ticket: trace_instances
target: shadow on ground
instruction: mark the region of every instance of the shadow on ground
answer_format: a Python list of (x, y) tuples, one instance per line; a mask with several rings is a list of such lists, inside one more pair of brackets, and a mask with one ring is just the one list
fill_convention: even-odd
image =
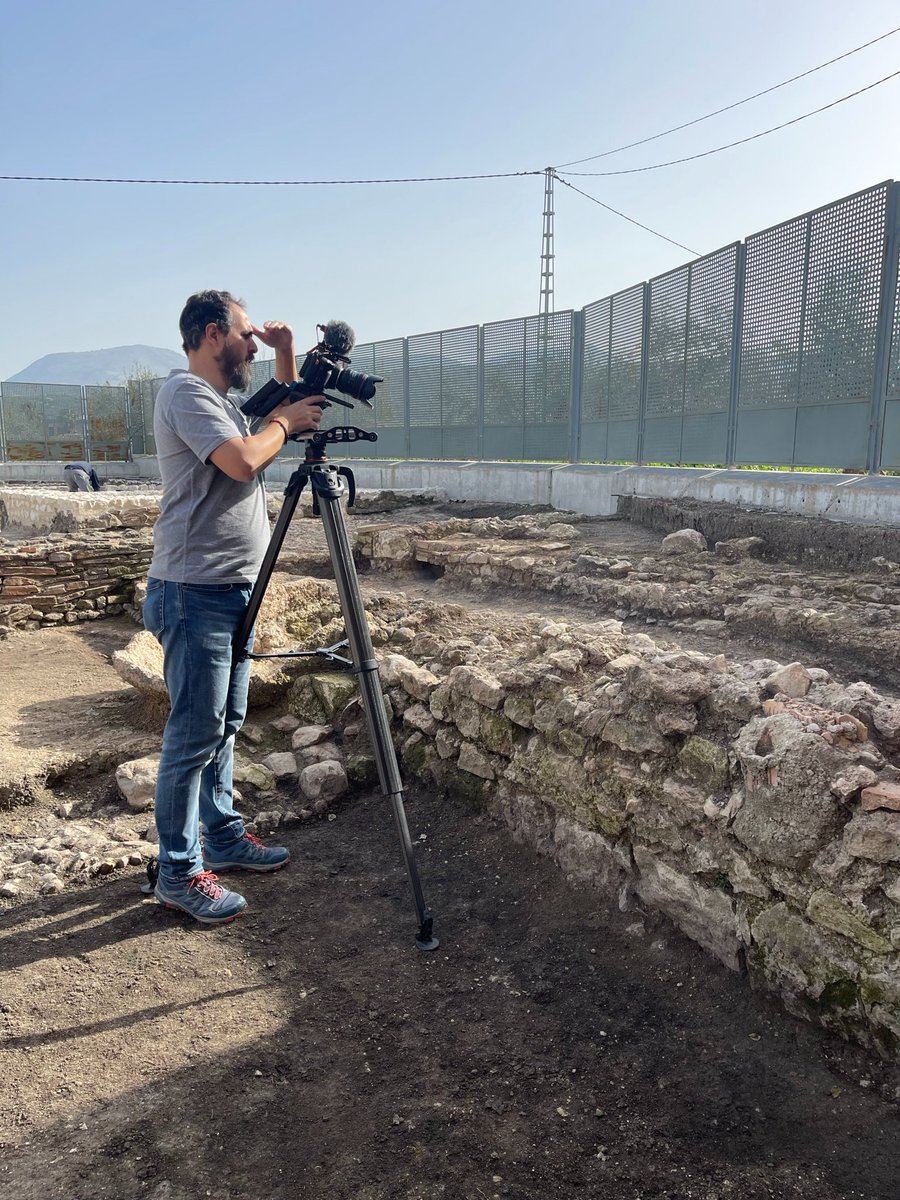
[(896, 1198), (898, 1110), (878, 1093), (897, 1081), (861, 1052), (783, 1015), (673, 931), (617, 912), (594, 892), (572, 885), (486, 817), (424, 792), (409, 799), (409, 819), (442, 947), (428, 956), (414, 948), (415, 917), (387, 804), (378, 796), (354, 801), (325, 821), (291, 830), (292, 867), (272, 877), (240, 878), (252, 914), (228, 927), (209, 931), (142, 898), (137, 875), (6, 911), (0, 920), (4, 1099), (0, 1192), (9, 1200), (194, 1199), (241, 1200), (336, 1197), (360, 1200), (503, 1197), (759, 1197), (887, 1200)]

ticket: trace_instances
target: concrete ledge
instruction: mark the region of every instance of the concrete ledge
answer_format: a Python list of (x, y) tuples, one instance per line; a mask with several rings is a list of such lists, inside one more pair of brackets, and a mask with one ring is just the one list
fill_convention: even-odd
[[(0, 462), (0, 484), (6, 482), (66, 485), (64, 472), (65, 462), (59, 461)], [(138, 480), (159, 481), (159, 472), (156, 456), (137, 456), (133, 461), (92, 462), (101, 480)]]
[[(331, 460), (352, 467), (359, 488), (374, 489), (443, 491), (453, 500), (471, 500), (542, 505), (551, 505), (551, 467), (541, 464), (499, 462), (383, 461), (335, 458)], [(286, 482), (297, 465), (295, 460), (278, 460), (266, 470), (267, 483)]]
[(617, 510), (617, 497), (628, 489), (622, 479), (626, 472), (621, 467), (602, 465), (575, 465), (551, 468), (551, 503), (554, 508), (589, 515), (613, 515)]
[(861, 476), (803, 472), (759, 472), (755, 471), (652, 468), (623, 468), (617, 484), (620, 494), (649, 495), (675, 499), (693, 499), (742, 505), (801, 515), (824, 516), (836, 519), (892, 523), (900, 521), (900, 478), (880, 476)]
[[(619, 496), (639, 495), (672, 499), (693, 499), (854, 522), (900, 525), (900, 477), (696, 468), (460, 461), (342, 459), (335, 457), (333, 461), (353, 468), (359, 488), (442, 491), (451, 499), (543, 505), (587, 515), (615, 515)], [(0, 482), (63, 483), (63, 463), (33, 462), (29, 463), (0, 463)], [(131, 462), (95, 464), (100, 478), (159, 481), (156, 458), (144, 455)], [(278, 459), (266, 470), (266, 482), (274, 488), (287, 482), (300, 460)]]

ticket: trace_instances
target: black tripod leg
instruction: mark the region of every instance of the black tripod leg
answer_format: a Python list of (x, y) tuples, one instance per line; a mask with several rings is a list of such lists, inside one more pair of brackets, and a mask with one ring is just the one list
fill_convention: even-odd
[(283, 504), (248, 602), (248, 606), (234, 642), (238, 660), (245, 658), (249, 637), (270, 580), (273, 569), (302, 492), (308, 478), (308, 470), (301, 466), (291, 477), (285, 490)]
[(375, 755), (382, 791), (391, 804), (419, 922), (416, 944), (421, 951), (437, 949), (439, 942), (433, 935), (433, 918), (426, 905), (415, 860), (403, 802), (402, 785), (384, 705), (379, 674), (339, 500), (345, 488), (333, 468), (313, 468), (312, 487), (318, 501), (337, 586), (352, 658), (359, 677), (360, 692)]

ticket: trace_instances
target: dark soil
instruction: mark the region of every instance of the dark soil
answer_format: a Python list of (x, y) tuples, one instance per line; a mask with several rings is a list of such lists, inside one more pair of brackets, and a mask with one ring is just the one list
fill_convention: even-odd
[(594, 892), (571, 884), (487, 817), (434, 794), (408, 797), (409, 823), (441, 947), (429, 955), (414, 948), (416, 921), (387, 803), (379, 796), (358, 799), (325, 820), (287, 833), (295, 862), (278, 875), (239, 879), (252, 904), (249, 915), (225, 928), (206, 930), (142, 897), (137, 874), (7, 911), (0, 919), (4, 1101), (0, 1194), (11, 1200), (153, 1197), (162, 1200), (347, 1197), (356, 1200), (523, 1197), (896, 1199), (898, 1110), (882, 1098), (895, 1084), (887, 1069), (853, 1048), (782, 1014), (665, 925), (618, 913)]

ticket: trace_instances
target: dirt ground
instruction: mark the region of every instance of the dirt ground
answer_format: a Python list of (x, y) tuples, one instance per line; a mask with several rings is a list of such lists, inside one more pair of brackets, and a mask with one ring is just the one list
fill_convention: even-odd
[[(9, 1199), (283, 1200), (483, 1200), (542, 1197), (848, 1200), (897, 1200), (900, 1159), (899, 1070), (784, 1014), (659, 919), (633, 911), (622, 914), (595, 892), (572, 884), (485, 814), (423, 789), (407, 793), (409, 825), (441, 948), (427, 955), (414, 948), (415, 915), (388, 804), (375, 793), (340, 803), (326, 819), (292, 827), (280, 834), (294, 861), (274, 877), (232, 877), (251, 902), (248, 916), (222, 929), (205, 929), (143, 897), (138, 867), (50, 896), (0, 907), (0, 1195)], [(1, 815), (0, 838), (41, 819), (62, 801), (84, 806), (116, 803), (105, 751), (140, 750), (158, 734), (141, 726), (139, 709), (107, 660), (136, 628), (123, 619), (15, 636), (0, 645), (0, 755), (65, 763), (74, 745), (96, 747), (94, 774), (60, 768), (36, 803)], [(286, 550), (316, 558), (320, 526), (303, 520)], [(517, 607), (539, 608), (534, 598), (510, 598)]]

